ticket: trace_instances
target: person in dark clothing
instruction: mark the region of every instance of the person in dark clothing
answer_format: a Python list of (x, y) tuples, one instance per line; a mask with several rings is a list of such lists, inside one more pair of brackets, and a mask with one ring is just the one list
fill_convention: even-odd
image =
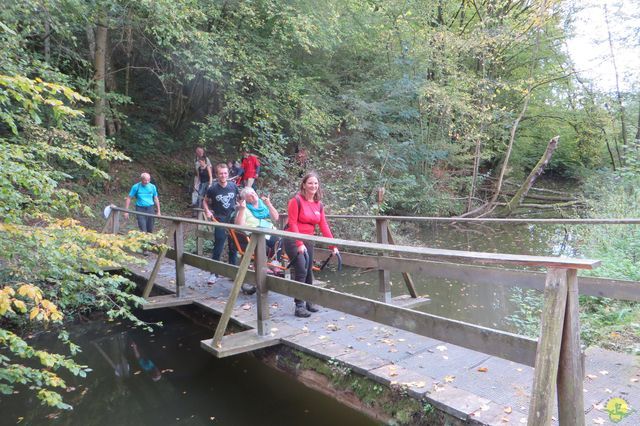
[(202, 202), (206, 193), (207, 189), (212, 186), (213, 180), (211, 166), (206, 157), (200, 157), (198, 160), (198, 166), (197, 170), (198, 174), (199, 187), (197, 188), (198, 194), (197, 206), (200, 207), (202, 206)]
[[(238, 188), (234, 183), (228, 180), (229, 173), (228, 166), (223, 163), (219, 163), (216, 167), (217, 182), (209, 187), (204, 198), (203, 205), (206, 217), (210, 219), (214, 218), (218, 221), (224, 223), (231, 223), (238, 193)], [(223, 228), (215, 227), (214, 236), (214, 245), (212, 258), (219, 261), (227, 238), (227, 231)], [(233, 243), (229, 242), (228, 246), (229, 252), (229, 263), (235, 265), (237, 261), (237, 250)], [(216, 273), (212, 273), (207, 281), (211, 284), (215, 283), (219, 277)]]

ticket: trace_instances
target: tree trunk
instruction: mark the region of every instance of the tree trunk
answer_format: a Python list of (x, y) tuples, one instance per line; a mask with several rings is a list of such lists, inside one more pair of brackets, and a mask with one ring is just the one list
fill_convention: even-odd
[(50, 59), (51, 43), (50, 44), (51, 36), (50, 38), (51, 32), (51, 27), (50, 23), (49, 18), (48, 16), (45, 16), (44, 23), (45, 28), (44, 47), (44, 52), (45, 62), (50, 63)]
[(133, 47), (133, 40), (131, 22), (130, 24), (131, 11), (129, 11), (128, 16), (127, 23), (125, 29), (125, 36), (126, 40), (125, 45), (126, 63), (125, 72), (125, 95), (129, 96), (130, 81), (131, 69), (131, 62)]
[(559, 140), (559, 136), (556, 136), (550, 140), (544, 153), (523, 184), (518, 190), (511, 200), (506, 205), (507, 214), (512, 213), (514, 209), (520, 205), (523, 199), (527, 194), (537, 179), (543, 172), (550, 160), (552, 155), (556, 148)]
[(106, 125), (105, 112), (106, 108), (105, 89), (106, 60), (107, 42), (107, 28), (104, 24), (104, 18), (98, 20), (95, 33), (95, 54), (94, 61), (95, 73), (94, 77), (96, 94), (95, 105), (95, 110), (94, 125), (96, 128), (99, 146), (106, 146)]
[(639, 107), (638, 114), (638, 122), (637, 129), (635, 137), (636, 150), (640, 145), (640, 109)]
[(622, 156), (621, 160), (623, 160), (628, 146), (627, 137), (627, 133), (625, 117), (625, 112), (621, 93), (619, 83), (619, 79), (615, 55), (614, 56), (614, 51), (608, 16), (608, 10), (606, 4), (604, 6), (604, 15), (607, 28), (608, 36), (608, 40), (612, 62), (614, 70), (616, 86), (616, 92), (620, 115), (621, 129), (623, 144)]

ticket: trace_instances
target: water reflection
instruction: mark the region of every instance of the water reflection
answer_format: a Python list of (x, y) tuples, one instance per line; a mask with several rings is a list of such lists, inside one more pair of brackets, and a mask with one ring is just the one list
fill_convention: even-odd
[[(200, 348), (200, 340), (211, 337), (213, 330), (199, 326), (175, 312), (167, 309), (143, 314), (146, 321), (162, 321), (165, 325), (151, 333), (108, 322), (103, 318), (69, 327), (71, 338), (83, 348), (78, 360), (93, 369), (85, 380), (66, 376), (67, 389), (62, 391), (65, 401), (73, 405), (75, 410), (67, 412), (41, 406), (32, 393), (25, 391), (0, 401), (2, 408), (2, 424), (105, 425), (301, 425), (318, 426), (327, 424), (374, 425), (374, 421), (319, 393), (307, 388), (290, 377), (267, 366), (249, 355), (217, 359)], [(53, 337), (43, 333), (30, 343), (53, 350), (63, 350)]]

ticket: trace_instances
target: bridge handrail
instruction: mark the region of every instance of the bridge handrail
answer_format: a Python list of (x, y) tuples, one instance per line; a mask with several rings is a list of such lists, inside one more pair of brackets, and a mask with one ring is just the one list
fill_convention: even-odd
[[(607, 224), (611, 225), (620, 224), (640, 224), (640, 218), (539, 218), (473, 218), (430, 216), (400, 216), (378, 215), (354, 215), (326, 214), (327, 218), (332, 219), (345, 220), (349, 219), (364, 220), (387, 220), (393, 222), (430, 222), (453, 223), (499, 223), (522, 224), (571, 224), (575, 225), (584, 224)], [(288, 217), (288, 213), (281, 213), (278, 215), (282, 218)], [(194, 211), (205, 211), (200, 208), (193, 208)]]
[[(551, 424), (556, 391), (560, 424), (573, 424), (584, 425), (584, 398), (582, 393), (584, 366), (580, 351), (579, 300), (577, 269), (591, 269), (599, 265), (600, 261), (584, 259), (565, 259), (557, 257), (526, 256), (430, 249), (314, 237), (289, 232), (216, 223), (215, 226), (253, 233), (252, 237), (238, 267), (184, 252), (184, 223), (212, 226), (212, 222), (131, 211), (113, 206), (109, 217), (113, 234), (118, 232), (120, 211), (172, 221), (168, 235), (173, 235), (174, 248), (169, 250), (166, 245), (162, 246), (143, 295), (147, 296), (164, 257), (170, 251), (175, 261), (176, 279), (176, 297), (180, 297), (186, 286), (185, 265), (190, 264), (215, 272), (222, 268), (237, 270), (232, 288), (213, 338), (205, 343), (214, 352), (222, 348), (224, 334), (253, 256), (257, 265), (266, 264), (266, 234), (334, 245), (372, 250), (381, 253), (415, 254), (465, 260), (480, 263), (516, 264), (530, 266), (543, 266), (547, 268), (544, 291), (544, 303), (541, 316), (540, 338), (536, 340), (437, 316), (401, 308), (385, 303), (391, 294), (388, 283), (388, 271), (380, 268), (382, 302), (342, 294), (289, 280), (267, 276), (265, 268), (256, 267), (252, 278), (256, 286), (257, 340), (268, 335), (269, 307), (268, 294), (270, 290), (337, 309), (341, 311), (430, 337), (437, 338), (472, 349), (478, 349), (519, 362), (535, 365), (528, 419), (528, 424)], [(392, 242), (386, 220), (376, 220), (377, 240), (383, 243)]]
[[(473, 263), (490, 264), (515, 265), (534, 267), (565, 268), (570, 269), (592, 269), (597, 267), (602, 263), (598, 260), (556, 257), (477, 252), (454, 250), (417, 247), (356, 241), (315, 236), (271, 229), (250, 227), (232, 224), (216, 223), (215, 226), (227, 229), (232, 229), (257, 234), (272, 235), (284, 238), (293, 239), (343, 247), (368, 250), (380, 253), (408, 254), (426, 256), (433, 258), (454, 259)], [(211, 222), (195, 219), (170, 216), (160, 216), (153, 214), (128, 210), (114, 206), (111, 210), (152, 217), (163, 220), (200, 225), (212, 226)]]

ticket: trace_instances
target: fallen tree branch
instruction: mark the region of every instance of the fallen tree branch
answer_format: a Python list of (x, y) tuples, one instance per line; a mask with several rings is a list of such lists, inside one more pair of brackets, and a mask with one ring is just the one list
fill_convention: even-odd
[(529, 175), (510, 201), (506, 204), (507, 215), (511, 213), (516, 207), (522, 203), (523, 199), (527, 194), (537, 179), (544, 171), (552, 156), (552, 155), (556, 148), (559, 140), (559, 136), (556, 136), (550, 140), (544, 153), (536, 165), (532, 170)]

